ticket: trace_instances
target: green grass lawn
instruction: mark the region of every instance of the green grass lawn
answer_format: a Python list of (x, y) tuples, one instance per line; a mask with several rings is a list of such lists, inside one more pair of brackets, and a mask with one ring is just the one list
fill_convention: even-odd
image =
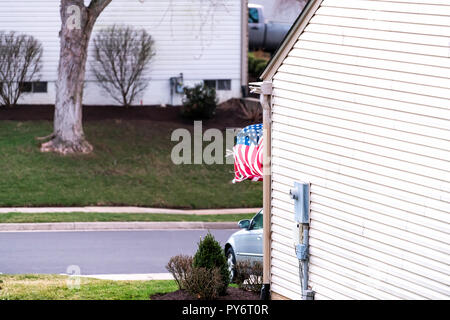
[(91, 155), (77, 156), (61, 156), (54, 154), (44, 154), (39, 152), (39, 142), (34, 138), (48, 135), (52, 130), (52, 123), (47, 121), (0, 121), (0, 206), (74, 206), (97, 205), (130, 205), (156, 207), (185, 208), (209, 208), (258, 207), (262, 206), (262, 184), (248, 181), (236, 184), (231, 184), (234, 174), (232, 165), (174, 165), (170, 158), (172, 148), (177, 142), (170, 142), (171, 133), (177, 125), (163, 122), (103, 120), (85, 122), (84, 127), (88, 139), (96, 149)]
[(79, 289), (69, 285), (75, 282), (67, 276), (53, 275), (0, 275), (0, 300), (149, 300), (149, 297), (157, 293), (166, 293), (178, 290), (175, 280), (130, 281), (118, 281), (102, 280), (87, 278), (80, 278), (80, 284)]
[(162, 221), (166, 222), (171, 221), (184, 221), (221, 222), (236, 222), (243, 219), (251, 219), (255, 214), (236, 214), (214, 215), (198, 215), (176, 214), (138, 214), (116, 213), (7, 213), (5, 214), (0, 214), (0, 223), (28, 223), (63, 222), (91, 222), (114, 221), (120, 222), (143, 221)]

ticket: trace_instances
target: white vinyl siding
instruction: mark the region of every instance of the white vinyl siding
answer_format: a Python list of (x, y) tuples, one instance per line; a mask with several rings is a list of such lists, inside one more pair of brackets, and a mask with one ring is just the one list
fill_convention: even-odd
[(293, 238), (293, 202), (288, 195), (295, 181), (311, 181), (310, 286), (316, 293), (316, 299), (450, 299), (450, 44), (450, 2), (434, 0), (382, 1), (372, 0), (324, 0), (273, 78), (272, 151), (272, 225), (271, 290), (290, 299), (302, 298)]
[[(94, 28), (93, 39), (96, 31), (114, 24), (123, 25), (131, 25), (136, 28), (145, 28), (155, 41), (155, 56), (145, 77), (150, 79), (150, 85), (144, 96), (144, 103), (170, 103), (169, 78), (183, 73), (186, 85), (192, 85), (206, 79), (225, 79), (232, 80), (232, 90), (218, 92), (220, 98), (240, 97), (241, 91), (240, 87), (241, 59), (241, 0), (222, 0), (213, 2), (198, 0), (194, 1), (178, 0), (169, 1), (163, 0), (140, 1), (136, 0), (113, 0), (99, 17)], [(59, 61), (59, 32), (61, 27), (60, 14), (60, 0), (23, 0), (9, 1), (1, 0), (0, 5), (0, 30), (31, 34), (42, 42), (44, 50), (43, 61), (42, 80), (53, 84), (57, 79), (57, 69)], [(105, 98), (98, 94), (99, 88), (90, 82), (94, 80), (89, 66), (92, 55), (92, 45), (88, 60), (86, 78), (88, 82), (85, 94), (86, 103), (104, 103)], [(37, 95), (30, 95), (31, 103), (40, 101)], [(54, 94), (49, 97), (48, 103), (53, 103)]]

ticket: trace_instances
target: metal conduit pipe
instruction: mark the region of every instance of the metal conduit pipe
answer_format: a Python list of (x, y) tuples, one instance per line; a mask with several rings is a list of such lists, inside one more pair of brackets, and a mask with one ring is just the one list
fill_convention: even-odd
[(294, 202), (294, 218), (297, 224), (298, 231), (297, 236), (301, 236), (301, 239), (297, 239), (295, 249), (297, 257), (299, 260), (299, 274), (302, 292), (302, 300), (314, 300), (314, 292), (308, 288), (309, 260), (309, 238), (310, 220), (309, 216), (310, 210), (310, 183), (300, 182), (294, 182), (294, 188), (290, 190), (290, 195)]
[(306, 255), (304, 260), (302, 260), (302, 270), (303, 274), (302, 289), (302, 299), (305, 300), (313, 300), (314, 298), (314, 292), (308, 288), (309, 278), (308, 276), (309, 272), (309, 224), (305, 224), (304, 226), (303, 224), (303, 242), (306, 247)]

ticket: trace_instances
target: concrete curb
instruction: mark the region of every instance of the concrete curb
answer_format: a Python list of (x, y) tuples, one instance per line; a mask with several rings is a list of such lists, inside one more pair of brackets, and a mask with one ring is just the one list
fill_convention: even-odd
[(86, 275), (78, 275), (81, 277), (87, 278), (91, 278), (103, 280), (124, 281), (138, 281), (161, 280), (175, 280), (171, 273), (151, 273), (149, 274), (108, 274)]
[(11, 232), (34, 231), (110, 231), (133, 230), (178, 230), (183, 229), (187, 230), (198, 229), (238, 229), (238, 226), (236, 222), (69, 222), (71, 223), (64, 222), (60, 223), (0, 223), (0, 232)]
[(262, 208), (243, 208), (221, 209), (202, 209), (192, 210), (172, 209), (156, 208), (134, 207), (20, 207), (12, 207), (10, 208), (0, 208), (0, 214), (9, 213), (71, 213), (75, 212), (98, 213), (138, 213), (161, 214), (185, 214), (208, 215), (232, 214), (251, 213), (255, 214)]

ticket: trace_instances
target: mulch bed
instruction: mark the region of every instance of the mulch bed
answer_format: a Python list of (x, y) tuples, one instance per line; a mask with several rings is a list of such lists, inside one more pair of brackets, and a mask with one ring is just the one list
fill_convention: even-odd
[[(134, 106), (127, 108), (119, 106), (83, 106), (83, 121), (122, 120), (132, 120), (158, 122), (163, 122), (180, 126), (192, 126), (193, 121), (182, 119), (180, 115), (180, 106), (169, 106), (165, 107), (157, 106)], [(18, 105), (20, 106), (10, 108), (0, 107), (0, 120), (21, 121), (53, 121), (54, 111), (54, 105)], [(202, 121), (203, 128), (216, 128), (221, 129), (237, 127), (241, 128), (252, 123), (242, 119), (239, 115), (238, 108), (238, 99), (231, 99), (219, 105), (216, 111), (216, 115), (213, 119)]]
[[(242, 290), (237, 288), (229, 287), (227, 290), (227, 295), (221, 296), (216, 300), (260, 300), (259, 294), (253, 292), (247, 291)], [(183, 290), (179, 290), (165, 294), (157, 294), (150, 297), (151, 300), (198, 300), (190, 295), (189, 293)]]

